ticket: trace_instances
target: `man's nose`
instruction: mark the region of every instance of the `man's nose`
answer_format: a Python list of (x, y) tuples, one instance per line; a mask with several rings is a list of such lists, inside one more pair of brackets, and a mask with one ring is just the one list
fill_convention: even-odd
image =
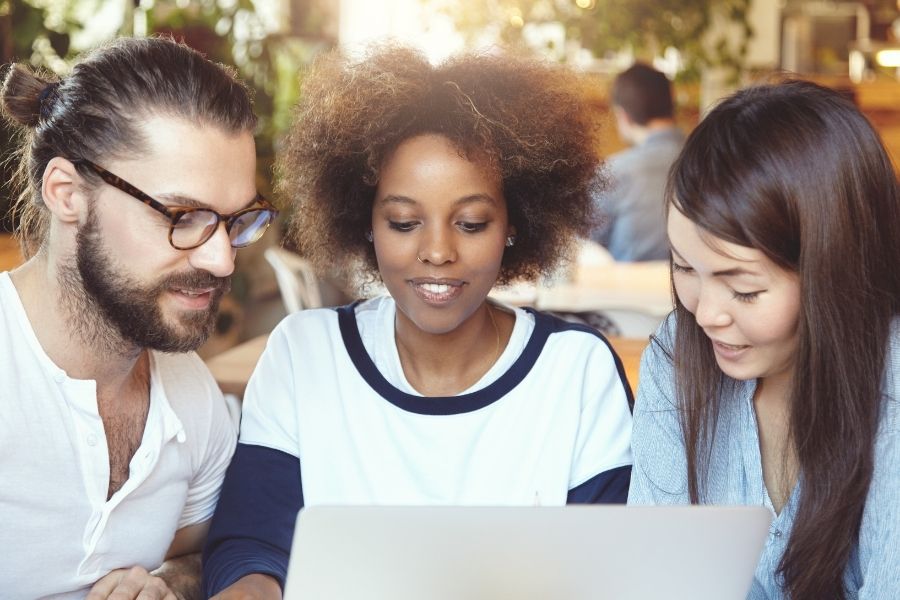
[(217, 277), (227, 277), (233, 273), (235, 266), (234, 262), (236, 251), (231, 245), (231, 240), (224, 223), (220, 223), (216, 230), (210, 238), (200, 246), (190, 251), (190, 262), (195, 268), (204, 270)]

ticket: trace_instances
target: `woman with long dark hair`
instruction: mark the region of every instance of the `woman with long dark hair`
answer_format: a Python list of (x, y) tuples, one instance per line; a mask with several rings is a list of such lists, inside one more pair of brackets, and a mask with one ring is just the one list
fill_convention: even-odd
[(630, 504), (760, 504), (776, 514), (748, 597), (805, 600), (900, 597), (900, 239), (900, 197), (895, 172), (875, 130), (852, 104), (837, 93), (810, 83), (794, 81), (741, 90), (714, 109), (691, 135), (672, 172), (669, 185), (668, 222), (676, 308), (644, 354), (634, 417), (634, 468)]

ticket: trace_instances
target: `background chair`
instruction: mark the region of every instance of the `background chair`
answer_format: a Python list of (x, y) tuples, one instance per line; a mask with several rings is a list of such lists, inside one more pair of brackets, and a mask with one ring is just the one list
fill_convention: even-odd
[(269, 264), (273, 267), (283, 302), (288, 313), (292, 313), (311, 308), (318, 308), (323, 306), (322, 297), (318, 278), (310, 262), (295, 253), (280, 247), (271, 247), (265, 250), (264, 255)]

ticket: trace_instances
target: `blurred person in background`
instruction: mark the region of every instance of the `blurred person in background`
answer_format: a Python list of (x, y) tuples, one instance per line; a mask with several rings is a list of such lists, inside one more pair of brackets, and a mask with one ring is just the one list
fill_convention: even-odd
[(0, 595), (12, 598), (193, 598), (199, 596), (199, 554), (236, 439), (236, 427), (214, 380), (194, 351), (209, 337), (234, 267), (235, 249), (258, 240), (276, 213), (255, 190), (255, 121), (248, 93), (229, 70), (168, 39), (119, 39), (82, 57), (62, 81), (17, 64), (10, 69), (2, 88), (2, 114), (22, 131), (18, 235), (28, 261), (11, 272), (0, 273), (0, 509), (0, 546), (7, 550), (0, 564)]
[(610, 183), (609, 188), (596, 197), (601, 219), (600, 224), (591, 234), (592, 239), (606, 247), (617, 261), (639, 261), (662, 260), (669, 258), (664, 209), (664, 193), (669, 169), (683, 146), (684, 136), (675, 123), (671, 84), (664, 74), (645, 64), (637, 63), (615, 78), (611, 92), (612, 108), (620, 137), (632, 147), (609, 157), (605, 167)]
[(414, 50), (386, 46), (357, 62), (336, 54), (322, 59), (307, 77), (292, 133), (279, 163), (280, 189), (297, 207), (292, 232), (305, 255), (324, 270), (336, 264), (382, 282), (390, 294), (337, 309), (306, 310), (288, 317), (273, 332), (245, 393), (240, 439), (204, 553), (205, 592), (220, 598), (280, 598), (296, 519), (301, 507), (328, 504), (501, 505), (518, 506), (624, 502), (630, 475), (630, 390), (617, 356), (599, 332), (537, 312), (504, 305), (487, 298), (495, 284), (552, 273), (589, 227), (593, 210), (591, 195), (598, 163), (595, 134), (577, 76), (560, 67), (516, 56), (464, 55), (435, 66)]
[(765, 505), (775, 515), (748, 598), (752, 600), (883, 600), (900, 595), (900, 235), (900, 195), (894, 168), (876, 132), (858, 109), (836, 92), (811, 83), (796, 81), (744, 89), (718, 105), (694, 130), (673, 169), (668, 206), (668, 226), (676, 307), (644, 353), (634, 417), (634, 474), (628, 502), (635, 504)]

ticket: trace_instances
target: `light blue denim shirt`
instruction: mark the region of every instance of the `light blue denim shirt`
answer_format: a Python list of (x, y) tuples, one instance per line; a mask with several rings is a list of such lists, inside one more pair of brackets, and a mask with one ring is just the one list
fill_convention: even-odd
[[(900, 599), (900, 319), (894, 320), (882, 389), (886, 395), (875, 448), (875, 467), (863, 515), (858, 544), (853, 551), (844, 577), (849, 599), (868, 600)], [(628, 504), (689, 504), (684, 446), (676, 408), (673, 366), (670, 359), (675, 320), (671, 314), (644, 353), (641, 361), (640, 382), (634, 413), (632, 446), (634, 463)], [(774, 510), (763, 480), (757, 423), (752, 400), (756, 384), (752, 381), (729, 380), (732, 385), (727, 396), (720, 399), (720, 413), (710, 459), (707, 486), (707, 502), (724, 505), (762, 505)], [(785, 598), (776, 572), (787, 543), (796, 514), (799, 490), (799, 484), (781, 512), (774, 519), (748, 596), (749, 600), (777, 600)]]

